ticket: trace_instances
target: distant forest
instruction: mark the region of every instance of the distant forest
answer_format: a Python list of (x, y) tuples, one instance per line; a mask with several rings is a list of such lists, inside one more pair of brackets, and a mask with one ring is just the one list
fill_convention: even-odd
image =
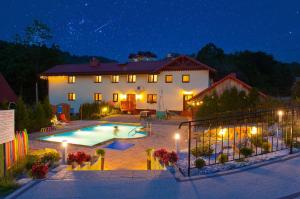
[[(0, 71), (4, 76), (18, 96), (22, 96), (25, 102), (31, 104), (35, 102), (35, 84), (38, 80), (39, 100), (43, 100), (48, 94), (47, 82), (39, 78), (40, 73), (58, 64), (67, 64), (88, 63), (93, 56), (77, 56), (60, 50), (59, 46), (54, 44), (49, 45), (49, 41), (52, 37), (51, 32), (47, 25), (39, 21), (35, 20), (32, 25), (26, 28), (24, 36), (16, 35), (14, 42), (0, 41)], [(217, 69), (217, 73), (214, 75), (214, 79), (217, 80), (232, 72), (236, 73), (239, 78), (269, 95), (277, 97), (282, 96), (291, 96), (291, 88), (295, 80), (295, 76), (300, 76), (300, 64), (295, 62), (293, 63), (284, 63), (276, 60), (269, 54), (262, 52), (243, 51), (229, 54), (225, 53), (222, 49), (211, 43), (210, 43), (201, 48), (198, 52), (191, 56), (208, 65)], [(114, 60), (99, 56), (95, 57), (101, 62), (114, 62)]]

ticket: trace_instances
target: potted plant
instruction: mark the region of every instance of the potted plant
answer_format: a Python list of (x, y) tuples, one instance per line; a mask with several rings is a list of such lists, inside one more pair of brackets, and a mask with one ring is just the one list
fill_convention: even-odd
[(103, 149), (97, 149), (96, 152), (97, 155), (100, 156), (101, 160), (101, 170), (104, 170), (104, 164), (105, 150)]

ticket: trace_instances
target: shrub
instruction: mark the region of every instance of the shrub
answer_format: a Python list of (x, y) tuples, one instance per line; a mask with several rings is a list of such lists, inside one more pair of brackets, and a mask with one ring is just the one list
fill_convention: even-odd
[(169, 163), (173, 164), (177, 162), (178, 161), (178, 157), (176, 153), (173, 151), (170, 153), (168, 153), (168, 159)]
[(68, 156), (67, 160), (68, 164), (70, 164), (74, 162), (78, 163), (79, 164), (83, 164), (81, 163), (89, 161), (91, 160), (91, 156), (85, 153), (86, 152), (80, 152), (80, 151), (76, 153), (72, 153), (68, 154)]
[(217, 159), (218, 159), (219, 163), (223, 164), (227, 162), (228, 162), (228, 156), (225, 154), (220, 154)]
[(9, 192), (18, 188), (19, 185), (17, 183), (15, 179), (11, 176), (8, 176), (4, 177), (0, 177), (0, 196), (2, 192), (4, 194)]
[(200, 158), (196, 159), (194, 163), (196, 167), (196, 168), (200, 169), (204, 167), (205, 165), (206, 167), (206, 163), (204, 159)]
[(29, 155), (25, 158), (27, 159), (26, 166), (26, 168), (28, 171), (32, 169), (33, 164), (39, 161), (39, 157), (35, 155)]
[(22, 130), (26, 128), (28, 128), (29, 123), (30, 123), (28, 110), (27, 107), (21, 97), (19, 97), (16, 103), (16, 110), (15, 114), (16, 128), (18, 130)]
[(192, 155), (196, 157), (205, 156), (211, 156), (213, 153), (214, 151), (215, 150), (210, 147), (212, 146), (206, 145), (202, 146), (198, 146), (196, 149), (196, 147), (191, 150)]
[(52, 167), (55, 163), (59, 161), (60, 157), (58, 152), (48, 152), (46, 153), (42, 156), (40, 161), (42, 162), (40, 163), (49, 164), (50, 167)]
[(248, 157), (252, 155), (253, 151), (252, 149), (247, 147), (244, 147), (240, 149), (240, 153), (246, 157)]
[(38, 163), (34, 163), (32, 167), (31, 173), (33, 178), (37, 179), (41, 179), (45, 178), (48, 172), (48, 166), (45, 164), (37, 162)]
[(163, 159), (166, 154), (167, 156), (167, 152), (168, 153), (166, 149), (162, 148), (160, 149), (155, 151), (154, 153), (154, 157), (155, 157), (161, 160), (162, 159)]
[(103, 157), (104, 157), (106, 152), (105, 151), (104, 149), (97, 149), (96, 152), (97, 155)]
[(271, 151), (271, 144), (267, 141), (265, 142), (263, 142), (262, 146), (263, 152), (266, 152), (264, 153), (269, 152)]
[(252, 135), (252, 138), (251, 136), (250, 141), (254, 146), (258, 147), (262, 147), (262, 146), (265, 141), (261, 136), (262, 135)]

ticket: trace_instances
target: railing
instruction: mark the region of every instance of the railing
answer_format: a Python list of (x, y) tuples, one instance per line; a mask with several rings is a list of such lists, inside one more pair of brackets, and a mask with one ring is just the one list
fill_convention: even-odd
[(296, 106), (291, 107), (286, 107), (278, 109), (261, 110), (253, 112), (228, 114), (221, 116), (191, 121), (183, 122), (178, 126), (180, 127), (187, 125), (188, 129), (188, 176), (190, 176), (190, 171), (192, 167), (191, 162), (192, 151), (196, 158), (200, 157), (205, 160), (207, 165), (219, 164), (218, 157), (221, 154), (226, 154), (229, 161), (239, 160), (245, 157), (241, 152), (240, 148), (250, 148), (253, 152), (250, 156), (255, 156), (281, 150), (288, 149), (292, 154), (294, 145), (298, 143), (298, 136), (300, 128), (300, 107)]

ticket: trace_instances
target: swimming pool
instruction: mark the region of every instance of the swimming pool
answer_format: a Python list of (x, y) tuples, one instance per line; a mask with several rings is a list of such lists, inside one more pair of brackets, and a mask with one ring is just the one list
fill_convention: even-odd
[(143, 131), (143, 126), (139, 126), (123, 124), (118, 124), (106, 123), (100, 125), (88, 127), (80, 129), (62, 133), (49, 136), (41, 137), (38, 139), (45, 141), (57, 142), (61, 142), (65, 141), (71, 144), (74, 144), (88, 146), (92, 146), (117, 138), (126, 139), (135, 138), (139, 138), (147, 136), (147, 132)]

